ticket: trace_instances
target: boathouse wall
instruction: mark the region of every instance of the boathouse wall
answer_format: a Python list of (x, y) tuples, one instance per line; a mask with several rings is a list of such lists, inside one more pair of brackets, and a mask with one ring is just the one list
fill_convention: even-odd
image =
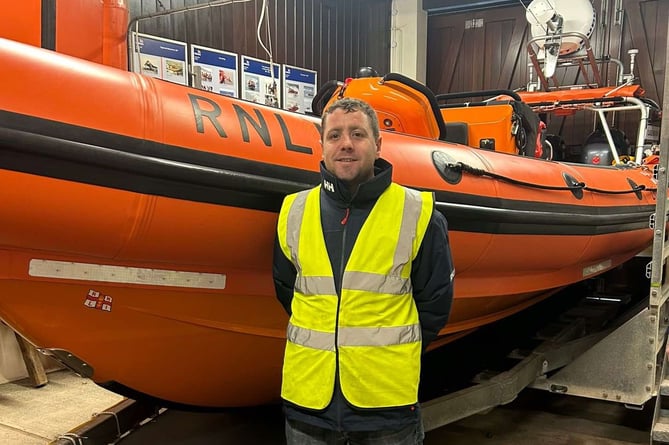
[[(361, 66), (371, 66), (381, 73), (388, 73), (390, 56), (391, 0), (274, 0), (267, 2), (271, 40), (267, 36), (266, 25), (262, 24), (260, 32), (264, 45), (271, 50), (274, 62), (317, 71), (320, 85), (332, 79), (342, 79), (353, 76)], [(265, 60), (270, 58), (257, 39), (258, 21), (262, 10), (263, 0), (206, 1), (202, 0), (128, 0), (130, 21), (165, 11), (182, 9), (193, 6), (211, 4), (217, 6), (149, 18), (138, 21), (139, 32), (232, 52)]]

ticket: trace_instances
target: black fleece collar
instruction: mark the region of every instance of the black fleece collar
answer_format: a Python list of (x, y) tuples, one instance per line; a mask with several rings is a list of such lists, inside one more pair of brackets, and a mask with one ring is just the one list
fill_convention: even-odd
[(360, 204), (369, 201), (375, 201), (392, 182), (392, 165), (386, 160), (380, 158), (375, 161), (374, 168), (374, 176), (370, 179), (359, 186), (357, 191), (352, 195), (349, 190), (348, 186), (327, 170), (323, 161), (321, 161), (320, 166), (322, 181), (321, 187), (326, 196), (337, 203), (347, 207), (353, 204)]

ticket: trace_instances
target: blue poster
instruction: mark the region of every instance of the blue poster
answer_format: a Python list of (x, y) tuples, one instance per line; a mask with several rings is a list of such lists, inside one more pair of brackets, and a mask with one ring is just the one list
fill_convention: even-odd
[(249, 101), (263, 104), (279, 108), (280, 101), (280, 91), (279, 87), (280, 79), (280, 64), (273, 64), (273, 70), (270, 70), (270, 62), (246, 56), (242, 56), (242, 85), (241, 83), (242, 98)]
[(312, 70), (285, 65), (283, 65), (283, 77), (284, 95), (283, 108), (287, 110), (302, 113), (312, 112), (311, 105), (315, 92), (317, 84), (317, 72)]
[(187, 43), (132, 32), (133, 46), (133, 71), (145, 75), (185, 85), (188, 84), (188, 73), (186, 55)]
[(196, 45), (191, 45), (191, 58), (193, 67), (200, 66), (201, 86), (203, 90), (210, 91), (232, 97), (238, 97), (238, 55), (233, 53), (228, 52)]

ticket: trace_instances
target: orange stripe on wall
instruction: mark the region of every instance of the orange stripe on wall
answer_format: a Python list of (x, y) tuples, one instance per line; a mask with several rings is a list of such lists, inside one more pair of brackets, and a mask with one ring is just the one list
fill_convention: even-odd
[(22, 0), (17, 2), (5, 2), (0, 18), (0, 32), (2, 37), (9, 39), (36, 46), (41, 46), (41, 0)]
[(103, 1), (69, 0), (66, 5), (62, 2), (57, 4), (56, 17), (57, 21), (56, 34), (56, 51), (62, 53), (102, 64), (103, 11)]

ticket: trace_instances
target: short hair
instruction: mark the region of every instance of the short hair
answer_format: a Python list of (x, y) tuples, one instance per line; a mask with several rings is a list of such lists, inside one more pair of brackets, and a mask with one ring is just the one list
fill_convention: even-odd
[(376, 113), (367, 102), (360, 99), (348, 97), (344, 97), (336, 101), (325, 110), (322, 115), (320, 132), (322, 140), (323, 136), (323, 131), (325, 127), (327, 116), (338, 109), (342, 109), (347, 113), (360, 111), (367, 115), (372, 131), (375, 140), (379, 138), (380, 134), (378, 119)]

